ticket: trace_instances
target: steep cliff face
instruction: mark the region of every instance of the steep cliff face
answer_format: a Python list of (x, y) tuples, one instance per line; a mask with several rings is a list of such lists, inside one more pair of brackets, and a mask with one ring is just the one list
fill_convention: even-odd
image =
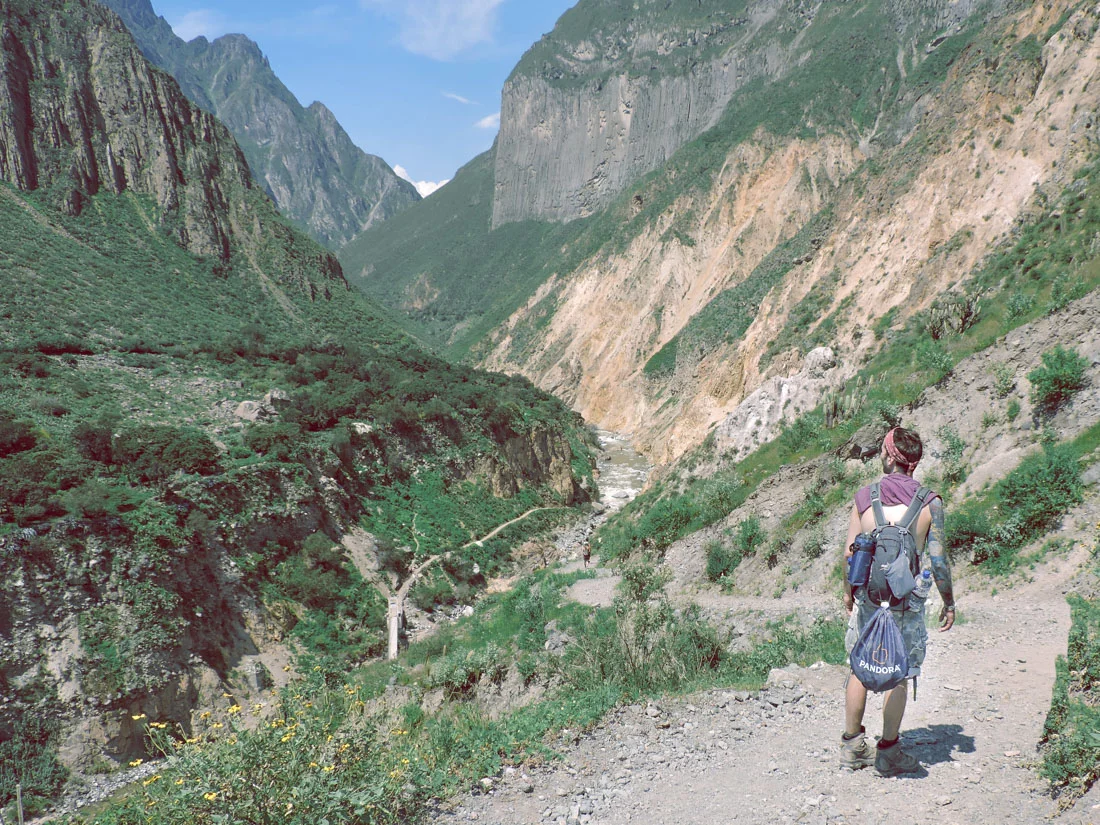
[(276, 76), (258, 46), (244, 35), (226, 35), (211, 42), (201, 37), (187, 43), (177, 37), (163, 18), (157, 16), (148, 0), (102, 0), (122, 17), (150, 61), (175, 76), (186, 95), (198, 106), (216, 115), (230, 129), (243, 149), (253, 173), (283, 213), (328, 247), (337, 249), (366, 228), (389, 217), (421, 199), (412, 185), (398, 177), (381, 158), (365, 153), (354, 144), (329, 110), (317, 102), (305, 109)]
[(259, 257), (279, 261), (264, 275), (314, 296), (327, 296), (332, 289), (347, 289), (337, 262), (321, 250), (297, 243), (285, 234), (268, 200), (255, 188), (244, 156), (228, 131), (211, 115), (193, 106), (172, 79), (149, 65), (115, 14), (93, 2), (36, 3), (14, 1), (3, 4), (0, 74), (0, 103), (12, 116), (0, 119), (0, 178), (25, 191), (40, 190), (65, 213), (79, 216), (88, 199), (100, 192), (131, 193), (152, 197), (160, 225), (187, 250), (227, 262), (241, 252), (255, 268), (262, 269)]
[[(554, 30), (528, 52), (504, 86), (500, 132), (496, 157), (493, 226), (526, 219), (565, 221), (587, 216), (603, 208), (627, 186), (665, 163), (679, 148), (716, 125), (736, 93), (747, 87), (777, 84), (814, 55), (815, 38), (840, 19), (842, 25), (860, 24), (860, 14), (839, 16), (825, 4), (803, 0), (771, 0), (753, 3), (709, 0), (691, 6), (648, 1), (634, 4), (589, 0), (566, 12)], [(973, 0), (939, 0), (933, 3), (888, 2), (878, 10), (886, 24), (879, 35), (896, 39), (899, 55), (923, 48), (934, 33), (949, 30), (979, 10), (995, 14), (1003, 3), (980, 3)]]
[[(1003, 16), (985, 29), (926, 44), (899, 63), (902, 82), (911, 85), (892, 117), (870, 118), (866, 130), (836, 130), (832, 136), (798, 137), (760, 126), (725, 152), (709, 153), (696, 141), (682, 150), (718, 169), (706, 186), (687, 190), (677, 180), (691, 168), (675, 158), (663, 171), (616, 200), (608, 211), (636, 228), (628, 245), (607, 244), (584, 264), (551, 278), (493, 336), (485, 363), (495, 369), (521, 371), (601, 425), (634, 433), (638, 444), (657, 460), (669, 460), (686, 451), (771, 376), (796, 376), (809, 349), (822, 342), (835, 346), (841, 363), (833, 378), (841, 382), (881, 341), (870, 329), (889, 312), (894, 324), (928, 309), (1045, 203), (1055, 202), (1096, 148), (1096, 10), (1058, 3)], [(947, 61), (944, 85), (920, 85), (919, 75), (935, 60)], [(900, 141), (866, 140), (872, 129), (903, 135)]]

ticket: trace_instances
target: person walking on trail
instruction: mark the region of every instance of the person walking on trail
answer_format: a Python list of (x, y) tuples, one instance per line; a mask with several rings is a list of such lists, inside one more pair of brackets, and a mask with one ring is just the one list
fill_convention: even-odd
[(588, 568), (591, 557), (591, 546), (590, 542), (586, 540), (583, 545), (582, 552), (582, 556), (585, 569)]
[[(841, 742), (841, 765), (854, 770), (873, 765), (881, 775), (890, 776), (923, 771), (919, 762), (900, 748), (900, 728), (908, 697), (908, 680), (918, 677), (925, 654), (927, 635), (923, 597), (911, 596), (890, 609), (906, 643), (910, 669), (904, 682), (886, 693), (883, 709), (883, 731), (877, 747), (869, 742), (862, 723), (866, 705), (867, 688), (850, 672), (846, 683), (845, 728)], [(923, 454), (922, 442), (915, 432), (898, 427), (887, 432), (880, 454), (884, 475), (878, 483), (862, 487), (856, 495), (847, 536), (845, 557), (852, 555), (856, 538), (860, 533), (872, 533), (876, 527), (875, 509), (880, 509), (887, 524), (899, 524), (922, 488), (912, 475)], [(941, 632), (950, 630), (955, 621), (956, 611), (950, 570), (945, 553), (944, 509), (942, 499), (934, 492), (925, 490), (926, 495), (912, 532), (920, 558), (922, 571), (930, 570), (944, 603), (939, 619)], [(860, 633), (876, 612), (877, 605), (868, 598), (867, 586), (854, 587), (845, 582), (844, 605), (851, 617), (845, 642), (850, 654)], [(878, 492), (882, 508), (873, 507), (872, 492)]]

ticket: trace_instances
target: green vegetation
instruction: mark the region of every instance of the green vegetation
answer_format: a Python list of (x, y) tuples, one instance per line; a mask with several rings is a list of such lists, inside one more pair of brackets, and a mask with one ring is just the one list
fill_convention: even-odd
[(1075, 394), (1086, 386), (1085, 371), (1089, 362), (1074, 351), (1059, 346), (1041, 355), (1042, 365), (1029, 373), (1028, 378), (1031, 384), (1031, 400), (1037, 411), (1048, 415), (1054, 413)]
[(16, 798), (16, 786), (21, 784), (25, 810), (30, 817), (43, 812), (48, 802), (59, 794), (69, 773), (59, 762), (57, 756), (59, 725), (52, 719), (33, 714), (28, 714), (16, 722), (10, 738), (0, 743), (0, 812)]
[(1072, 621), (1066, 656), (1058, 656), (1051, 705), (1044, 725), (1040, 771), (1050, 782), (1054, 793), (1063, 808), (1068, 807), (1088, 790), (1100, 776), (1100, 603), (1071, 594), (1068, 598), (1071, 607)]
[(1024, 561), (1017, 556), (1020, 549), (1044, 535), (1059, 523), (1064, 513), (1084, 499), (1079, 458), (1092, 453), (1100, 433), (1099, 423), (1069, 443), (1044, 445), (1043, 451), (1027, 458), (987, 493), (970, 500), (952, 514), (948, 524), (948, 547), (954, 558), (968, 558), (973, 564), (980, 564), (991, 573), (1002, 574), (1010, 571)]
[[(500, 771), (505, 765), (554, 756), (552, 743), (561, 729), (587, 729), (618, 703), (663, 690), (679, 691), (718, 686), (759, 687), (773, 667), (843, 659), (843, 627), (838, 621), (801, 628), (791, 621), (769, 626), (766, 639), (748, 652), (728, 654), (715, 631), (690, 612), (677, 618), (660, 591), (662, 578), (641, 562), (627, 566), (614, 607), (593, 611), (562, 602), (560, 590), (584, 574), (540, 574), (521, 580), (512, 591), (482, 598), (474, 617), (411, 647), (397, 664), (380, 663), (335, 681), (316, 670), (283, 690), (269, 708), (229, 706), (221, 723), (211, 719), (189, 733), (149, 719), (150, 755), (168, 755), (173, 760), (105, 812), (71, 820), (102, 825), (213, 823), (229, 818), (313, 823), (318, 817), (372, 823), (411, 822), (428, 813), (429, 803)], [(526, 680), (557, 678), (563, 683), (544, 699), (492, 721), (470, 701), (480, 680), (500, 679), (513, 663)], [(413, 702), (387, 717), (373, 716), (365, 709), (391, 676), (424, 689), (439, 688), (448, 698), (436, 713)], [(570, 636), (559, 656), (545, 653), (546, 629), (549, 623)], [(247, 788), (238, 781), (242, 774), (251, 777)]]
[[(62, 581), (72, 565), (92, 571), (81, 592), (96, 603), (78, 617), (81, 651), (74, 674), (103, 708), (116, 708), (162, 688), (193, 654), (232, 682), (224, 647), (244, 618), (225, 583), (226, 566), (240, 575), (232, 587), (261, 601), (298, 653), (329, 677), (383, 651), (385, 603), (336, 543), (342, 524), (359, 522), (379, 537), (394, 566), (402, 568), (442, 548), (453, 552), (437, 596), (472, 592), (508, 563), (518, 532), (551, 526), (592, 481), (588, 437), (576, 415), (523, 380), (452, 366), (422, 351), (380, 310), (323, 267), (323, 255), (279, 220), (251, 253), (211, 262), (179, 248), (151, 202), (138, 197), (98, 195), (74, 219), (51, 210), (47, 193), (20, 194), (5, 186), (0, 193), (0, 316), (0, 536), (0, 581)], [(0, 794), (16, 774), (47, 798), (57, 791), (57, 739), (44, 727), (27, 733), (35, 754), (4, 736)], [(11, 701), (0, 715), (8, 731), (11, 717), (53, 719), (56, 701), (5, 685), (36, 665), (12, 661), (0, 666), (0, 684)], [(537, 441), (553, 445), (555, 455), (570, 453), (576, 491), (551, 489), (548, 467), (509, 465), (508, 456)], [(261, 420), (244, 425), (232, 412), (241, 401), (259, 399), (272, 389), (284, 391)], [(480, 546), (461, 547), (534, 506), (552, 507)]]

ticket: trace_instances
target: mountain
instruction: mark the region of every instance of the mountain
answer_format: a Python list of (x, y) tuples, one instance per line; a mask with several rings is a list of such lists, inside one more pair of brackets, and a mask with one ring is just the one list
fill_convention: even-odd
[(356, 234), (388, 218), (420, 199), (412, 184), (398, 177), (382, 159), (364, 152), (353, 143), (333, 114), (318, 101), (304, 109), (273, 71), (257, 45), (243, 35), (226, 35), (211, 42), (201, 36), (188, 43), (177, 37), (166, 21), (155, 13), (149, 0), (102, 0), (121, 17), (150, 61), (174, 76), (192, 103), (215, 115), (228, 126), (243, 150), (254, 175), (284, 214), (327, 247), (337, 249)]
[(0, 0), (0, 443), (0, 807), (8, 804), (21, 780), (25, 800), (53, 797), (68, 767), (118, 765), (147, 752), (141, 713), (161, 715), (190, 731), (211, 695), (255, 696), (287, 680), (298, 655), (331, 676), (385, 651), (387, 606), (377, 585), (434, 555), (447, 556), (412, 594), (426, 612), (466, 599), (510, 565), (516, 531), (546, 529), (589, 498), (593, 485), (587, 436), (577, 415), (524, 380), (448, 364), (423, 350), (381, 308), (348, 286), (336, 257), (286, 221), (251, 176), (243, 154), (224, 124), (189, 101), (172, 78), (148, 62), (117, 15), (91, 0)]
[[(750, 3), (718, 0), (681, 4), (581, 0), (520, 62), (504, 88), (500, 137), (492, 152), (455, 177), (450, 200), (416, 206), (394, 224), (367, 231), (340, 253), (348, 279), (406, 317), (419, 333), (455, 357), (526, 376), (605, 427), (633, 433), (637, 444), (656, 460), (671, 460), (691, 449), (716, 426), (738, 427), (737, 409), (758, 391), (785, 398), (774, 382), (814, 383), (808, 353), (823, 343), (833, 348), (845, 378), (879, 350), (891, 331), (918, 324), (932, 312), (958, 312), (985, 277), (979, 264), (1011, 245), (1020, 229), (1058, 210), (1076, 177), (1089, 177), (1096, 89), (1088, 15), (1070, 1), (1039, 10), (1033, 4), (994, 2)], [(760, 441), (829, 388), (822, 384), (797, 406), (772, 402), (757, 428)], [(988, 312), (1002, 307), (1008, 293), (982, 302)]]

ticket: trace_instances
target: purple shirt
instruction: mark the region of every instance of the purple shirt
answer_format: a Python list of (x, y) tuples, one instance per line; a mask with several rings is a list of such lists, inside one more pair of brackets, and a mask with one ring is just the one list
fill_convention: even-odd
[[(912, 501), (921, 485), (915, 478), (906, 474), (896, 472), (891, 474), (883, 476), (880, 482), (880, 495), (883, 506), (900, 505), (908, 506)], [(855, 497), (855, 503), (861, 517), (871, 506), (870, 484), (859, 490)], [(939, 496), (933, 490), (925, 500), (926, 505)]]

